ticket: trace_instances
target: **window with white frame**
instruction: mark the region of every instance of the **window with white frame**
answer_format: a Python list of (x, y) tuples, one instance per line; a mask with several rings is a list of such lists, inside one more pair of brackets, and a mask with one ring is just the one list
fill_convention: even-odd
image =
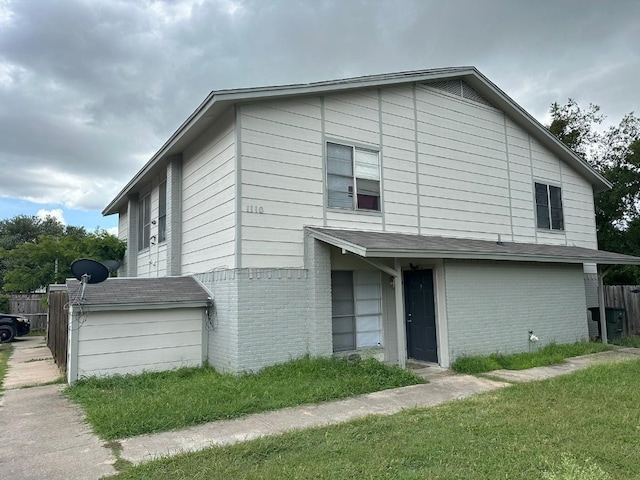
[(162, 242), (166, 241), (166, 181), (162, 181), (159, 186), (159, 202), (158, 225), (158, 242)]
[(332, 271), (331, 275), (332, 287), (332, 324), (333, 352), (354, 350), (382, 345), (382, 336), (381, 281), (379, 272), (363, 271)]
[(138, 216), (138, 250), (149, 248), (150, 244), (150, 233), (151, 211), (151, 199), (150, 195), (147, 195), (139, 201)]
[(562, 197), (561, 188), (551, 185), (535, 182), (535, 189), (536, 212), (537, 226), (539, 229), (558, 230), (564, 230), (564, 224), (562, 204)]
[(362, 210), (380, 211), (380, 172), (379, 151), (327, 142), (327, 174), (328, 206), (333, 207)]

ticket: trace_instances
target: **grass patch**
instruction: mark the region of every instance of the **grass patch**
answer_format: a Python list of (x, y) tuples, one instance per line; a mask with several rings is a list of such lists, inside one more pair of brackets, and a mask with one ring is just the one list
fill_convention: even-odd
[(612, 340), (611, 343), (616, 345), (628, 347), (640, 348), (640, 335), (632, 335), (634, 336), (623, 337)]
[(8, 370), (8, 362), (11, 355), (13, 351), (13, 345), (10, 343), (4, 343), (0, 345), (0, 394), (4, 391), (3, 384), (4, 378)]
[(637, 406), (637, 393), (640, 386), (640, 360), (620, 363), (600, 365), (568, 375), (539, 382), (520, 384), (431, 408), (410, 410), (388, 417), (374, 416), (341, 425), (288, 433), (227, 447), (220, 447), (152, 462), (126, 469), (116, 479), (203, 479), (208, 478), (277, 479), (426, 479), (523, 480), (536, 479), (627, 480), (640, 478), (637, 448), (640, 437), (640, 410)]
[(182, 428), (211, 421), (234, 418), (244, 415), (298, 405), (327, 401), (402, 386), (423, 383), (422, 379), (405, 370), (385, 365), (373, 359), (353, 361), (334, 358), (305, 358), (266, 368), (259, 373), (239, 376), (221, 374), (208, 367), (179, 369), (174, 371), (81, 380), (65, 391), (67, 395), (85, 408), (88, 420), (98, 435), (108, 440)]
[(578, 342), (574, 344), (560, 345), (552, 343), (537, 351), (505, 355), (495, 353), (488, 356), (464, 356), (459, 358), (451, 365), (451, 369), (457, 373), (472, 374), (479, 374), (499, 369), (518, 370), (563, 363), (566, 358), (602, 352), (612, 349), (609, 346), (593, 342)]

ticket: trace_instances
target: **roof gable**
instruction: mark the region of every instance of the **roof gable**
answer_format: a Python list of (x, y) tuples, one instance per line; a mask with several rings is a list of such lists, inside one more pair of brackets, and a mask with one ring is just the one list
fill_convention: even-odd
[(468, 66), (414, 71), (364, 76), (338, 80), (299, 84), (213, 91), (122, 190), (103, 210), (103, 215), (115, 214), (126, 203), (127, 195), (136, 191), (140, 184), (147, 182), (150, 174), (162, 160), (171, 155), (181, 153), (193, 139), (219, 118), (229, 108), (239, 103), (247, 103), (300, 96), (313, 96), (364, 89), (407, 84), (423, 84), (455, 94), (459, 89), (461, 97), (499, 109), (559, 158), (572, 167), (588, 181), (596, 192), (610, 188), (611, 184), (574, 152), (567, 147), (534, 118), (474, 67)]

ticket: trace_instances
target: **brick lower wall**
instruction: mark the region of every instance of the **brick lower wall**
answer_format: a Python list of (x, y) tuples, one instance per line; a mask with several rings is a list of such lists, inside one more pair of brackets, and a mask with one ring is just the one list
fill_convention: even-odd
[(329, 308), (328, 332), (318, 338), (317, 332), (318, 326), (328, 322), (312, 315), (320, 306), (313, 304), (308, 269), (256, 269), (248, 268), (223, 270), (197, 275), (198, 279), (212, 292), (215, 308), (209, 323), (208, 362), (219, 371), (237, 373), (259, 370), (267, 366), (307, 355), (331, 354), (330, 307), (330, 297), (328, 298)]
[(195, 275), (212, 294), (213, 300), (213, 308), (210, 312), (207, 324), (207, 331), (208, 342), (207, 351), (208, 363), (220, 372), (236, 372), (239, 360), (238, 343), (238, 299), (237, 274), (236, 270), (221, 270)]
[(244, 269), (237, 272), (238, 278), (238, 316), (240, 320), (238, 330), (238, 360), (237, 371), (256, 371), (266, 366), (280, 363), (312, 353), (312, 338), (308, 326), (310, 315), (308, 292), (308, 271), (301, 269)]
[[(452, 361), (462, 355), (489, 354), (495, 352), (509, 353), (526, 351), (552, 342), (561, 343), (571, 343), (588, 338), (585, 289), (582, 265), (560, 265), (550, 264), (446, 261), (445, 266), (448, 327), (450, 353)], [(531, 329), (540, 340), (538, 344), (530, 345), (528, 333)]]

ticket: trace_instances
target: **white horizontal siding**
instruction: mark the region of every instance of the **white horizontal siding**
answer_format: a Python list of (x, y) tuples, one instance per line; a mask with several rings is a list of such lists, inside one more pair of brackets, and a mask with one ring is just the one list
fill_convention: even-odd
[(348, 210), (332, 209), (327, 210), (327, 224), (333, 227), (340, 228), (345, 228), (378, 231), (382, 231), (383, 229), (382, 215), (374, 213), (364, 214)]
[[(402, 86), (315, 98), (262, 102), (241, 107), (242, 197), (242, 267), (303, 267), (302, 226), (309, 225), (493, 239), (560, 244), (592, 245), (595, 238), (591, 186), (531, 137), (499, 110), (426, 87), (409, 87)], [(379, 149), (381, 156), (382, 212), (374, 214), (325, 207), (323, 144), (327, 140)], [(566, 232), (545, 232), (536, 228), (533, 184), (536, 180), (562, 186)], [(233, 188), (221, 196), (230, 200)], [(229, 240), (234, 225), (229, 222)], [(230, 207), (225, 213), (234, 214)]]
[(235, 249), (235, 172), (234, 167), (235, 151), (234, 112), (230, 111), (198, 137), (183, 153), (182, 204), (182, 251), (181, 270), (183, 274), (207, 271), (217, 267), (233, 265)]
[[(166, 243), (158, 243), (158, 232), (159, 224), (158, 220), (159, 210), (159, 184), (165, 180), (165, 176), (162, 174), (155, 176), (140, 196), (142, 200), (148, 193), (151, 203), (151, 217), (149, 247), (138, 252), (137, 257), (137, 276), (142, 277), (157, 277), (166, 275)], [(130, 245), (130, 248), (138, 249), (138, 245)], [(139, 232), (140, 236), (143, 233)]]
[(241, 107), (242, 197), (242, 267), (303, 267), (303, 226), (310, 224), (322, 225), (323, 212), (323, 168), (320, 99), (306, 99), (302, 101), (289, 101), (267, 102)]
[(373, 90), (357, 93), (351, 93), (327, 96), (324, 101), (325, 133), (328, 138), (345, 139), (364, 144), (378, 145), (380, 132), (378, 101), (377, 91)]
[(595, 214), (592, 187), (578, 174), (573, 169), (566, 165), (562, 165), (561, 168), (563, 201), (563, 205), (565, 225), (567, 244), (588, 248), (597, 248), (597, 239), (595, 219)]
[(117, 237), (122, 241), (127, 241), (129, 232), (128, 231), (128, 211), (123, 209), (119, 212), (118, 225), (118, 232)]
[(510, 214), (510, 190), (503, 114), (497, 110), (462, 100), (432, 89), (418, 87), (416, 95), (419, 161), (421, 232), (429, 234), (446, 234), (460, 237), (497, 238), (510, 239), (512, 229)]
[(100, 312), (88, 312), (78, 330), (78, 349), (77, 356), (79, 377), (134, 373), (141, 373), (145, 371), (158, 371), (187, 366), (199, 366), (202, 362), (202, 348), (203, 310), (198, 308), (179, 308), (173, 309)]

